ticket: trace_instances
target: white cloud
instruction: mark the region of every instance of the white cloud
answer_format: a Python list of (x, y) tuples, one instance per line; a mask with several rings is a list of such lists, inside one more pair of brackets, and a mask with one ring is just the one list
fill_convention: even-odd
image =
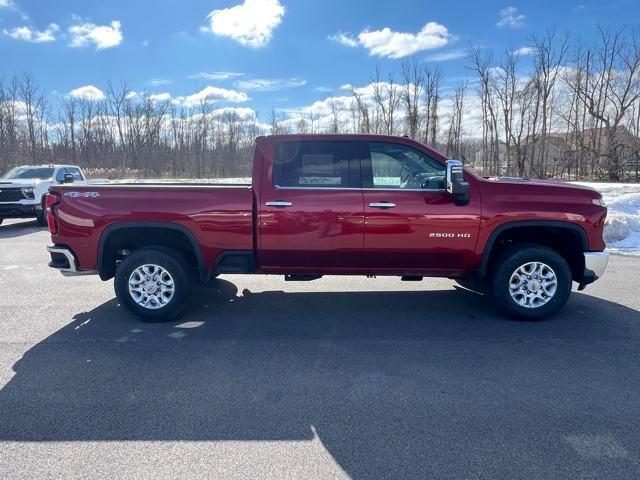
[(178, 97), (175, 99), (176, 103), (184, 104), (185, 106), (192, 107), (198, 106), (205, 101), (212, 103), (223, 101), (238, 103), (244, 102), (249, 100), (249, 97), (244, 92), (216, 87), (208, 86), (200, 91), (192, 95), (185, 97)]
[(27, 41), (33, 43), (41, 43), (52, 42), (56, 40), (55, 35), (60, 29), (58, 25), (52, 22), (45, 30), (41, 31), (26, 26), (16, 27), (10, 30), (3, 29), (2, 33), (5, 35), (17, 40)]
[(454, 60), (464, 58), (468, 55), (464, 50), (451, 50), (453, 51), (437, 53), (429, 55), (424, 59), (427, 61), (434, 62), (438, 62)]
[(510, 6), (503, 9), (499, 11), (500, 18), (496, 25), (499, 27), (507, 27), (516, 28), (523, 27), (525, 23), (526, 16), (520, 13), (518, 9), (514, 6)]
[(149, 100), (154, 103), (168, 102), (172, 100), (172, 97), (170, 93), (165, 92), (163, 93), (149, 95)]
[(380, 30), (365, 30), (359, 33), (357, 38), (345, 33), (338, 33), (328, 38), (350, 47), (358, 45), (367, 48), (372, 55), (397, 59), (411, 55), (421, 51), (429, 50), (443, 47), (456, 39), (450, 34), (445, 26), (435, 22), (428, 22), (418, 33), (402, 32), (396, 32), (387, 27)]
[(245, 107), (226, 107), (222, 108), (216, 109), (211, 112), (212, 116), (216, 117), (220, 117), (226, 115), (232, 114), (237, 116), (240, 120), (245, 121), (257, 121), (257, 116), (256, 111), (251, 108)]
[(0, 8), (14, 8), (15, 6), (12, 0), (0, 0)]
[(99, 89), (92, 85), (87, 85), (75, 89), (69, 92), (69, 96), (78, 99), (92, 101), (98, 101), (103, 100), (106, 98), (104, 93)]
[(92, 23), (84, 22), (79, 18), (75, 18), (82, 23), (80, 23), (69, 28), (68, 32), (71, 36), (70, 47), (84, 47), (91, 44), (95, 45), (97, 51), (118, 46), (122, 42), (123, 38), (121, 30), (121, 22), (117, 20), (112, 21), (109, 25), (96, 25)]
[(153, 87), (164, 86), (169, 85), (173, 83), (171, 80), (161, 79), (156, 78), (151, 80), (147, 83), (147, 86)]
[(358, 47), (358, 40), (349, 33), (339, 32), (328, 36), (328, 39), (339, 43), (345, 46), (352, 47)]
[(243, 75), (243, 73), (233, 72), (202, 72), (189, 76), (190, 79), (199, 79), (213, 81), (221, 81), (239, 77)]
[(525, 46), (515, 50), (515, 53), (521, 56), (524, 56), (533, 55), (536, 51), (535, 47), (527, 46)]
[(258, 47), (266, 45), (271, 38), (274, 30), (282, 21), (285, 11), (279, 0), (246, 0), (241, 4), (229, 8), (212, 11), (207, 17), (210, 23), (208, 27), (203, 27), (202, 30), (221, 36), (230, 38), (245, 46)]
[(288, 79), (255, 79), (241, 80), (236, 82), (237, 87), (243, 90), (266, 91), (275, 91), (284, 89), (300, 87), (306, 85), (306, 80), (298, 78), (290, 78)]

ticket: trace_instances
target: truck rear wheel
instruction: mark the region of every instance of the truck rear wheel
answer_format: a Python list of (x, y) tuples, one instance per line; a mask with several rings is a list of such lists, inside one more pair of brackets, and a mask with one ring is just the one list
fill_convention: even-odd
[(168, 321), (179, 314), (189, 297), (190, 289), (190, 280), (187, 273), (188, 267), (186, 260), (177, 252), (162, 249), (146, 248), (134, 252), (125, 259), (117, 268), (114, 279), (114, 286), (117, 297), (130, 312), (140, 317), (143, 321), (152, 322)]
[(553, 250), (546, 247), (534, 245), (516, 245), (506, 251), (496, 259), (491, 282), (493, 297), (499, 310), (513, 318), (525, 320), (542, 320), (555, 314), (565, 305), (571, 292), (572, 276), (570, 266), (564, 258)]

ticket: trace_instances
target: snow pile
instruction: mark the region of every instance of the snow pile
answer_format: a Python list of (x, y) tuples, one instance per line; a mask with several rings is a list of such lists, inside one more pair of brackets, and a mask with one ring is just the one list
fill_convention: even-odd
[(640, 184), (589, 183), (579, 183), (583, 185), (588, 186), (597, 190), (601, 193), (608, 207), (608, 213), (605, 225), (604, 236), (608, 250), (613, 252), (640, 255)]

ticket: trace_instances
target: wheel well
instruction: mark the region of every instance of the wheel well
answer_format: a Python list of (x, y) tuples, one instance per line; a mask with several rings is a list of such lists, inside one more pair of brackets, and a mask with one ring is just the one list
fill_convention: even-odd
[(522, 226), (518, 227), (511, 227), (500, 232), (491, 245), (491, 249), (485, 265), (485, 271), (490, 272), (494, 261), (505, 249), (517, 244), (533, 244), (545, 246), (559, 253), (568, 263), (571, 269), (573, 278), (576, 281), (582, 277), (584, 272), (584, 259), (583, 252), (585, 248), (583, 237), (577, 229), (558, 226)]
[(100, 277), (104, 280), (114, 277), (117, 264), (133, 251), (143, 248), (155, 246), (173, 250), (181, 253), (195, 273), (202, 275), (206, 274), (200, 254), (196, 249), (197, 245), (182, 229), (170, 227), (156, 226), (121, 226), (105, 232), (101, 239), (99, 251), (98, 266)]

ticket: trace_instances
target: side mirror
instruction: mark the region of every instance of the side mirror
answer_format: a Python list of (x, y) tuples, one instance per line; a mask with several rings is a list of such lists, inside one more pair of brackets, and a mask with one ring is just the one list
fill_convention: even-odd
[(453, 197), (455, 205), (462, 206), (466, 205), (470, 202), (469, 186), (468, 182), (465, 182), (463, 176), (463, 168), (462, 163), (458, 160), (448, 160), (446, 163), (446, 189)]
[(62, 183), (64, 184), (73, 183), (74, 183), (75, 180), (73, 174), (67, 173), (65, 174), (64, 175)]

